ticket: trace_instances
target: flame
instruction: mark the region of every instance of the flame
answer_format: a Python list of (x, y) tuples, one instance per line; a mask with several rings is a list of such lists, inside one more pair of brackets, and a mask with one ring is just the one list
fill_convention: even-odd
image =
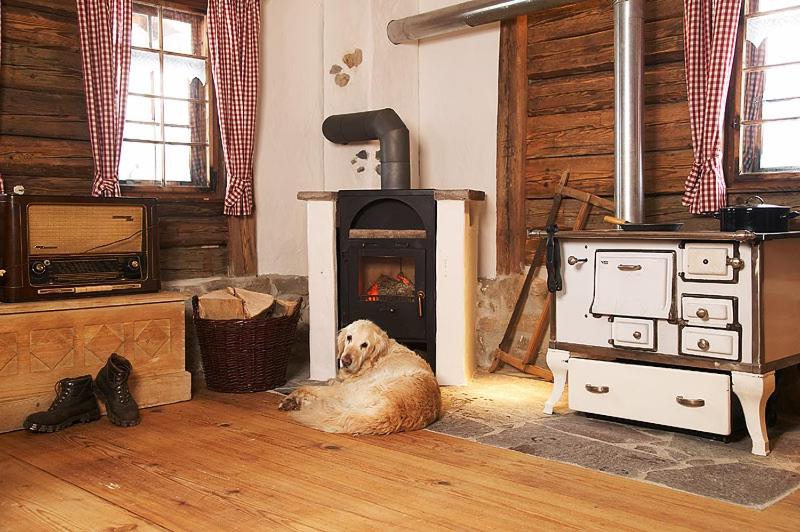
[(367, 292), (368, 297), (366, 301), (378, 301), (379, 292), (378, 283), (376, 282), (371, 286)]
[(401, 282), (406, 286), (410, 286), (411, 285), (411, 281), (401, 273), (398, 273), (396, 277), (397, 280)]

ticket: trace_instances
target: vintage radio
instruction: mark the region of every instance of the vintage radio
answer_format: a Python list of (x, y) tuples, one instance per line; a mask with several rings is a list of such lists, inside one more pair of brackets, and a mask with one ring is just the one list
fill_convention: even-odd
[(0, 195), (0, 300), (13, 302), (132, 293), (155, 292), (160, 289), (159, 269), (157, 257), (158, 247), (156, 200), (135, 198), (105, 198), (48, 196)]

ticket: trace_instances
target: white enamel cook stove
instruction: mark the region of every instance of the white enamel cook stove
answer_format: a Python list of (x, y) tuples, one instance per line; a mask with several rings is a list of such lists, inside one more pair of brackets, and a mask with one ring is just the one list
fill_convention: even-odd
[(563, 290), (557, 293), (552, 311), (551, 341), (546, 360), (555, 377), (553, 391), (544, 410), (550, 415), (569, 381), (569, 405), (573, 410), (723, 435), (731, 434), (732, 392), (741, 403), (754, 454), (765, 455), (770, 451), (765, 421), (765, 404), (775, 388), (775, 370), (800, 363), (800, 232), (759, 235), (747, 232), (633, 232), (611, 231), (577, 231), (558, 233), (562, 264)]

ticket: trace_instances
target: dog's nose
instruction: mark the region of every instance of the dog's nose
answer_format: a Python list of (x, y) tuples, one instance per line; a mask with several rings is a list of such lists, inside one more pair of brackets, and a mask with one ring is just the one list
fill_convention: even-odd
[(341, 357), (341, 362), (344, 367), (349, 367), (352, 363), (352, 357), (348, 354), (345, 355)]

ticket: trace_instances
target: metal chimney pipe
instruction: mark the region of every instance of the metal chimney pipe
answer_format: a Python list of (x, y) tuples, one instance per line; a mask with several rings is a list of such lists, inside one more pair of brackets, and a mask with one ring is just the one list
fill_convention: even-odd
[(390, 41), (397, 44), (439, 35), (466, 28), (473, 27), (514, 17), (535, 11), (568, 4), (576, 3), (576, 0), (473, 0), (397, 20), (390, 21), (387, 27), (387, 34)]
[(644, 67), (643, 8), (644, 0), (614, 0), (615, 68), (615, 191), (616, 217), (635, 223), (643, 223), (644, 217), (643, 148), (643, 130), (644, 88), (643, 77)]
[(323, 135), (330, 141), (339, 144), (376, 140), (380, 140), (381, 188), (386, 190), (393, 189), (411, 189), (410, 151), (409, 130), (395, 111), (389, 108), (379, 110), (333, 115), (326, 118), (322, 126)]
[[(640, 223), (644, 221), (643, 150), (643, 77), (644, 65), (643, 10), (644, 0), (612, 0), (614, 9), (615, 47), (615, 188), (616, 216), (631, 222)], [(388, 38), (395, 44), (421, 39), (501, 20), (536, 11), (577, 2), (570, 0), (475, 0), (389, 22), (387, 29)]]

